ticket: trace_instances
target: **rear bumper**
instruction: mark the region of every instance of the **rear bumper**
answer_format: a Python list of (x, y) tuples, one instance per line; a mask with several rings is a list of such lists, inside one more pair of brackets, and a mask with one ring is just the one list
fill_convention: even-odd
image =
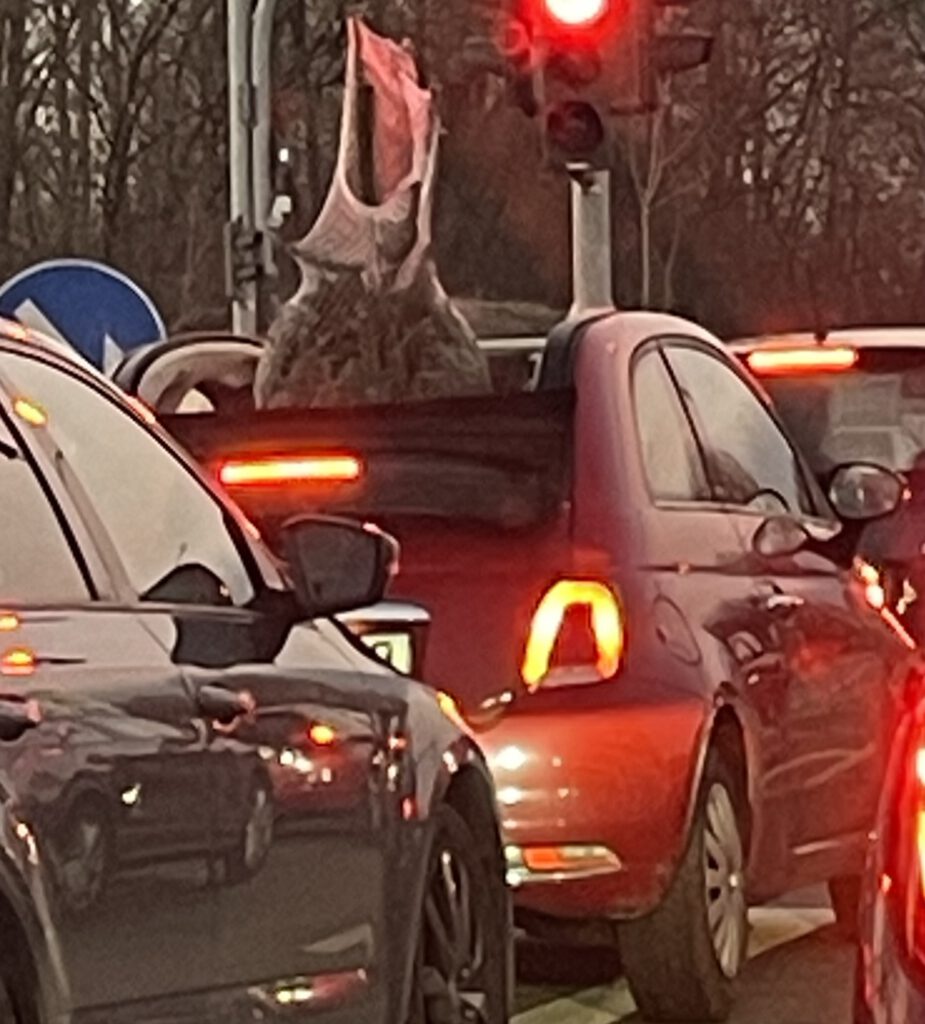
[[(495, 779), (516, 905), (524, 909), (566, 918), (629, 917), (644, 913), (657, 905), (670, 883), (686, 842), (689, 810), (696, 785), (706, 713), (703, 702), (692, 700), (671, 705), (600, 708), (553, 713), (512, 711), (502, 722), (479, 737)], [(523, 852), (551, 847), (567, 847), (578, 855), (566, 865), (552, 865), (546, 870), (531, 870)]]

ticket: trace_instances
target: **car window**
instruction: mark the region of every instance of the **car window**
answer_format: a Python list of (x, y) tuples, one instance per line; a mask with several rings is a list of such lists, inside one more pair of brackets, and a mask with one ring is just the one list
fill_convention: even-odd
[(223, 508), (192, 474), (152, 434), (114, 402), (88, 384), (39, 360), (6, 354), (0, 358), (0, 370), (17, 392), (40, 406), (48, 420), (43, 429), (64, 482), (73, 486), (73, 475), (112, 544), (136, 593), (144, 600), (215, 605), (244, 605), (255, 596), (252, 582)]
[(908, 350), (888, 348), (861, 349), (856, 367), (847, 371), (808, 373), (790, 373), (766, 377), (763, 382), (784, 422), (814, 471), (823, 476), (843, 462), (870, 461), (900, 472), (919, 471), (925, 466), (925, 349), (915, 347)]
[(13, 445), (9, 443), (0, 424), (0, 607), (7, 602), (29, 604), (64, 604), (85, 601), (89, 596), (87, 586), (57, 517), (32, 468)]
[(762, 402), (739, 374), (715, 354), (691, 345), (670, 345), (666, 353), (700, 437), (709, 476), (717, 501), (751, 507), (757, 511), (780, 512), (782, 504), (788, 511), (814, 514), (815, 510), (794, 450)]
[(633, 375), (633, 393), (638, 436), (644, 468), (652, 498), (665, 501), (687, 501), (708, 500), (711, 496), (701, 456), (687, 417), (660, 353), (655, 349), (650, 349), (637, 360)]

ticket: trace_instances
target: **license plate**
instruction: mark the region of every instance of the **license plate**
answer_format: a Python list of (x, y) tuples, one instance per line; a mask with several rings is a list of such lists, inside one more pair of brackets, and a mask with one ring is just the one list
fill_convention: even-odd
[(405, 674), (411, 674), (413, 667), (413, 648), (411, 636), (406, 633), (365, 633), (359, 638), (382, 659), (389, 663), (397, 670)]

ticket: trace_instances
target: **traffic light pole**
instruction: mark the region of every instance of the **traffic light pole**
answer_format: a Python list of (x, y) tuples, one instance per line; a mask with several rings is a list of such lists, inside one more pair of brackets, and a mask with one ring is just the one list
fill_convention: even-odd
[(273, 271), (273, 256), (268, 230), (272, 202), (271, 159), (271, 66), (273, 26), (277, 0), (227, 0), (229, 91), (229, 169), (230, 219), (226, 230), (227, 289), (232, 308), (233, 329), (236, 333), (254, 336), (258, 328), (259, 281), (262, 275)]
[(570, 312), (572, 316), (598, 310), (614, 309), (612, 274), (612, 233), (610, 203), (610, 170), (593, 170), (584, 165), (573, 165), (568, 168), (571, 185), (573, 301)]
[(241, 264), (246, 258), (255, 227), (252, 190), (253, 166), (250, 132), (253, 115), (253, 94), (251, 69), (252, 9), (250, 0), (228, 0), (229, 130), (229, 186), (230, 220), (226, 230), (227, 291), (232, 304), (233, 329), (235, 333), (252, 335), (256, 332), (258, 293), (256, 274), (241, 274)]

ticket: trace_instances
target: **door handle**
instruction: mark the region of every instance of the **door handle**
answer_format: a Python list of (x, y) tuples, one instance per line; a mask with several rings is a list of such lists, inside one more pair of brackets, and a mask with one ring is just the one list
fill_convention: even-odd
[(37, 727), (42, 720), (36, 703), (0, 699), (0, 742), (12, 742), (18, 740), (27, 732)]
[(252, 695), (244, 691), (232, 691), (218, 685), (207, 685), (198, 690), (197, 697), (197, 705), (200, 712), (206, 717), (222, 726), (231, 726), (240, 719), (246, 717), (254, 712), (256, 705)]
[(767, 611), (778, 615), (785, 616), (794, 612), (804, 606), (805, 602), (803, 598), (796, 595), (781, 593), (775, 593), (767, 596), (764, 600), (764, 605)]

